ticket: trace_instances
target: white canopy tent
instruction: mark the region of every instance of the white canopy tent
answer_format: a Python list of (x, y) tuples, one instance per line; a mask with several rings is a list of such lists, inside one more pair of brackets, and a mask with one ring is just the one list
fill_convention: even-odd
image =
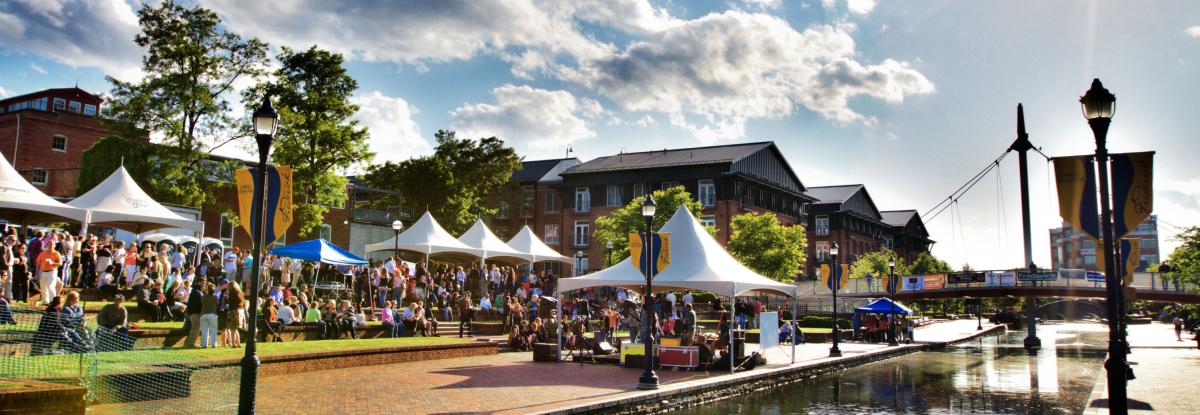
[(505, 260), (509, 262), (528, 262), (523, 253), (511, 247), (493, 233), (484, 223), (480, 218), (473, 225), (458, 238), (460, 242), (480, 252), (481, 262), (487, 259), (498, 259)]
[(13, 168), (6, 158), (0, 155), (0, 218), (17, 224), (57, 222), (65, 220), (82, 223), (86, 221), (87, 210), (75, 208), (62, 203), (46, 195), (31, 184)]
[(203, 235), (204, 225), (202, 221), (187, 219), (170, 210), (149, 197), (137, 184), (122, 165), (111, 175), (92, 189), (68, 203), (69, 206), (90, 211), (89, 224), (97, 224), (126, 230), (137, 233), (166, 228), (178, 228), (191, 230)]
[(571, 258), (562, 255), (558, 252), (548, 246), (534, 234), (534, 232), (526, 225), (512, 238), (506, 244), (520, 253), (521, 258), (532, 263), (542, 261), (552, 261), (571, 264)]
[(428, 211), (415, 222), (397, 236), (381, 242), (366, 245), (365, 252), (388, 251), (396, 249), (424, 254), (428, 263), (428, 256), (440, 254), (479, 257), (483, 255), (482, 251), (467, 245), (455, 238), (441, 227)]

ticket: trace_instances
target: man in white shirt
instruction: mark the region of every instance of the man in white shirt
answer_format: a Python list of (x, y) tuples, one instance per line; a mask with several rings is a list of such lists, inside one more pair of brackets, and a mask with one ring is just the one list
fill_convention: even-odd
[(186, 258), (187, 251), (185, 247), (180, 246), (178, 250), (172, 255), (171, 260), (171, 266), (173, 271), (178, 271), (182, 273), (184, 265)]
[(669, 292), (666, 296), (666, 300), (670, 303), (673, 309), (676, 304), (677, 298), (674, 292)]
[(397, 277), (396, 271), (397, 273), (396, 258), (391, 256), (384, 265), (384, 267), (389, 276)]
[(238, 259), (237, 256), (237, 248), (235, 248), (226, 252), (223, 259), (223, 263), (225, 274), (225, 279), (234, 280), (236, 275)]
[(492, 310), (492, 305), (489, 293), (483, 293), (479, 302), (479, 307), (483, 314), (484, 319), (491, 320)]
[(294, 311), (290, 306), (284, 305), (280, 306), (276, 312), (276, 317), (279, 323), (286, 326), (291, 325), (296, 321)]
[(694, 301), (693, 297), (689, 290), (685, 290), (682, 300), (685, 305), (693, 305), (693, 301)]

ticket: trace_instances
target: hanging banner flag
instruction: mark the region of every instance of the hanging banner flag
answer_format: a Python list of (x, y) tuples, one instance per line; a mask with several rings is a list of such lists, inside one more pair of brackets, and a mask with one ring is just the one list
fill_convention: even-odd
[(891, 295), (895, 295), (898, 290), (899, 290), (901, 281), (901, 276), (893, 274), (887, 278), (885, 286), (886, 291)]
[(1104, 273), (1093, 271), (1086, 271), (1086, 282), (1097, 282), (1102, 283), (1106, 282), (1106, 277)]
[(1059, 269), (1058, 271), (1060, 279), (1074, 279), (1081, 280), (1085, 279), (1086, 275), (1086, 271), (1083, 269)]
[(923, 289), (943, 289), (945, 286), (945, 274), (933, 274), (931, 275), (924, 275)]
[[(1119, 247), (1119, 256), (1118, 263), (1121, 267), (1122, 277), (1123, 284), (1128, 285), (1132, 282), (1133, 276), (1140, 264), (1140, 238), (1125, 238), (1120, 240)], [(1101, 272), (1107, 272), (1106, 267), (1103, 261), (1098, 261), (1098, 267)]]
[(1084, 232), (1095, 238), (1100, 238), (1099, 214), (1097, 208), (1097, 192), (1094, 169), (1094, 156), (1071, 156), (1069, 157), (1057, 157), (1053, 159), (1060, 211), (1060, 216), (1076, 229)]
[(1016, 274), (1011, 271), (1005, 271), (1003, 272), (991, 272), (987, 273), (987, 286), (1016, 286)]
[(670, 251), (670, 233), (665, 232), (661, 232), (652, 235), (650, 250), (651, 259), (649, 262), (652, 266), (648, 268), (644, 261), (645, 253), (643, 240), (645, 235), (641, 233), (629, 233), (629, 239), (631, 260), (635, 268), (639, 269), (643, 276), (652, 276), (657, 275), (667, 268), (670, 264), (671, 260)]
[(1114, 238), (1121, 238), (1133, 231), (1139, 225), (1153, 212), (1153, 189), (1152, 184), (1153, 160), (1154, 152), (1143, 152), (1139, 153), (1111, 154), (1111, 166)]
[(986, 281), (985, 274), (982, 272), (959, 272), (948, 274), (947, 279), (947, 283), (952, 284), (977, 283), (982, 283)]
[(848, 284), (849, 276), (849, 264), (840, 264), (836, 267), (832, 267), (832, 272), (829, 264), (821, 264), (821, 275), (823, 283), (832, 291), (836, 292)]
[[(288, 166), (267, 166), (267, 187), (266, 198), (267, 206), (263, 232), (264, 237), (263, 245), (269, 245), (285, 235), (293, 220), (292, 187), (292, 168)], [(239, 210), (239, 219), (246, 232), (253, 237), (254, 226), (252, 212), (255, 204), (253, 195), (256, 184), (257, 168), (243, 168), (235, 171)]]
[(905, 276), (903, 279), (903, 290), (914, 291), (921, 290), (924, 285), (924, 275), (912, 275), (910, 276)]
[(1035, 281), (1055, 281), (1058, 277), (1058, 273), (1052, 271), (1042, 270), (1037, 270), (1033, 271), (1017, 271), (1017, 280), (1026, 282)]

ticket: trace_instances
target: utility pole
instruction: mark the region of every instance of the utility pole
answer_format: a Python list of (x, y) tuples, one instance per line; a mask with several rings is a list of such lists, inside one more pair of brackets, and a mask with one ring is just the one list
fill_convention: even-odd
[[(1033, 271), (1031, 231), (1030, 206), (1029, 194), (1027, 152), (1034, 148), (1028, 137), (1025, 127), (1023, 111), (1023, 105), (1019, 103), (1017, 109), (1017, 137), (1008, 150), (1018, 152), (1021, 203), (1024, 249), (1024, 261), (1023, 268)], [(1027, 336), (1024, 340), (1025, 349), (1033, 350), (1040, 348), (1041, 343), (1036, 332), (1036, 319), (1034, 313), (1036, 308), (1037, 298), (1029, 295), (1026, 299), (1025, 309), (1027, 318)]]

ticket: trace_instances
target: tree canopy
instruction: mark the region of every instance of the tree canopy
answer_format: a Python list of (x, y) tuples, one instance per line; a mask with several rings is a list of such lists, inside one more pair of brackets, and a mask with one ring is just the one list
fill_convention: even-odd
[(1171, 271), (1166, 273), (1166, 278), (1171, 281), (1176, 281), (1181, 283), (1200, 284), (1200, 227), (1186, 227), (1172, 239), (1181, 243), (1169, 256), (1165, 264), (1170, 266)]
[[(637, 196), (626, 205), (596, 219), (593, 237), (599, 243), (605, 244), (610, 241), (614, 243), (612, 253), (615, 262), (629, 256), (628, 235), (634, 232), (645, 233), (645, 220), (641, 214), (641, 206), (645, 200), (645, 196)], [(664, 225), (682, 204), (686, 204), (693, 216), (698, 218), (703, 207), (700, 201), (696, 199), (682, 186), (676, 186), (667, 189), (654, 191), (652, 195), (657, 206), (655, 215), (652, 221), (653, 229), (658, 230)], [(715, 234), (715, 230), (711, 227), (705, 227), (710, 234)]]
[(368, 131), (351, 118), (359, 109), (349, 101), (359, 84), (345, 72), (343, 55), (319, 49), (315, 46), (298, 52), (284, 46), (278, 56), (279, 66), (274, 72), (272, 80), (259, 85), (244, 95), (247, 108), (257, 108), (264, 94), (272, 97), (273, 104), (279, 114), (279, 122), (270, 162), (280, 165), (291, 165), (294, 170), (295, 214), (299, 233), (304, 236), (310, 235), (319, 227), (329, 206), (339, 206), (345, 203), (347, 179), (340, 173), (355, 164), (368, 164), (374, 157), (368, 146)]
[(791, 282), (801, 271), (804, 265), (807, 244), (804, 226), (783, 226), (773, 213), (759, 213), (751, 212), (735, 216), (732, 221), (730, 238), (726, 248), (731, 254), (750, 269), (783, 282)]
[(876, 278), (885, 277), (890, 273), (889, 262), (893, 257), (896, 261), (895, 271), (895, 275), (908, 275), (910, 270), (909, 266), (891, 250), (886, 248), (879, 250), (873, 251), (859, 256), (851, 265), (850, 270), (850, 278), (865, 278), (868, 274)]
[(953, 269), (944, 261), (937, 258), (931, 254), (923, 251), (908, 267), (908, 272), (904, 274), (932, 274), (953, 272)]
[(519, 190), (510, 180), (512, 173), (521, 169), (522, 164), (514, 149), (505, 145), (502, 139), (494, 137), (478, 139), (458, 139), (453, 131), (439, 130), (435, 135), (437, 145), (433, 155), (413, 158), (399, 163), (389, 162), (372, 167), (365, 177), (366, 184), (376, 188), (393, 190), (400, 196), (379, 199), (371, 202), (379, 207), (406, 206), (419, 211), (427, 209), (448, 232), (457, 235), (467, 230), (477, 217), (489, 217), (498, 213), (501, 202), (514, 199)]

